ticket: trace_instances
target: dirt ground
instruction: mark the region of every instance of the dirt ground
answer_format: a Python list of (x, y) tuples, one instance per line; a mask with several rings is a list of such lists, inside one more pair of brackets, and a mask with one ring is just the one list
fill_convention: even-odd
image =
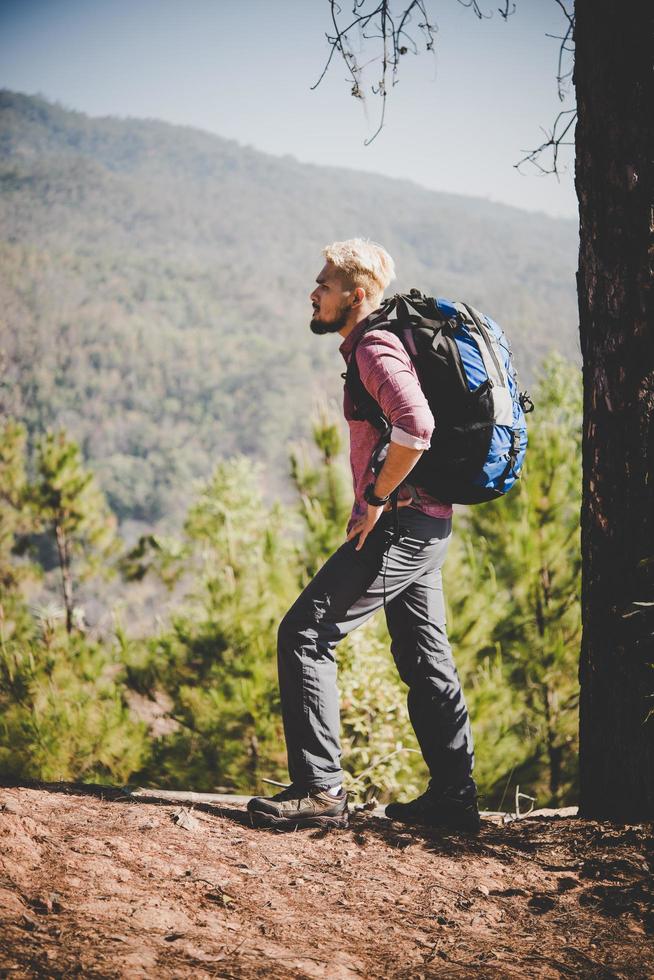
[(137, 802), (113, 789), (61, 786), (0, 788), (0, 977), (292, 977), (296, 978), (545, 977), (654, 977), (653, 826), (626, 827), (567, 818), (528, 818), (502, 826), (487, 819), (478, 838), (407, 829), (364, 811), (354, 815), (349, 830), (281, 833), (251, 829), (241, 803), (213, 807)]

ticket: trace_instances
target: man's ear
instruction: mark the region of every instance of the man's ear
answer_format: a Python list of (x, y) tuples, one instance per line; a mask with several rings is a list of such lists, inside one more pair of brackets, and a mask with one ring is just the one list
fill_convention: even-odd
[(353, 292), (353, 297), (352, 308), (356, 308), (362, 303), (365, 298), (365, 290), (361, 287), (356, 287)]

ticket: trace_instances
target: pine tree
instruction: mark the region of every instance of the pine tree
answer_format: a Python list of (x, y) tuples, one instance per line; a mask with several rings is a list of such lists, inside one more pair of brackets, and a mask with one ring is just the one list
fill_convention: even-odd
[(115, 539), (115, 519), (108, 509), (103, 496), (92, 475), (83, 465), (79, 448), (74, 442), (68, 440), (63, 432), (47, 434), (38, 444), (36, 458), (36, 480), (31, 493), (31, 506), (44, 530), (53, 534), (56, 544), (65, 610), (67, 631), (71, 634), (74, 623), (74, 599), (75, 577), (85, 577), (102, 569), (104, 562), (114, 553)]
[[(52, 468), (41, 467), (37, 487), (29, 483), (27, 472), (26, 433), (22, 427), (7, 419), (0, 427), (0, 771), (1, 775), (60, 779), (109, 778), (122, 781), (143, 765), (148, 750), (143, 726), (131, 718), (123, 697), (124, 668), (112, 642), (92, 642), (85, 635), (66, 632), (53, 619), (31, 615), (23, 593), (39, 571), (19, 553), (47, 521), (58, 521), (71, 540), (68, 554), (74, 556), (77, 543), (91, 546), (98, 541), (97, 529), (89, 534), (91, 505), (98, 500), (89, 490), (91, 478), (72, 480), (79, 463), (75, 448), (61, 440), (69, 452), (67, 469), (61, 461), (58, 470), (62, 487), (60, 509), (72, 508), (67, 501), (76, 489), (75, 514), (87, 514), (83, 527), (52, 507), (55, 479), (54, 452), (42, 454)], [(50, 508), (41, 514), (38, 506), (48, 499)], [(45, 497), (45, 474), (50, 480), (49, 497)]]

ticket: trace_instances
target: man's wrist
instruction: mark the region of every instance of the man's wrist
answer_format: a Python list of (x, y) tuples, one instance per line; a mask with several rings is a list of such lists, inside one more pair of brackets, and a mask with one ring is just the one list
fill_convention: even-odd
[(364, 500), (372, 506), (377, 507), (385, 506), (390, 497), (390, 494), (384, 497), (378, 496), (375, 492), (375, 484), (371, 482), (366, 487), (364, 491)]

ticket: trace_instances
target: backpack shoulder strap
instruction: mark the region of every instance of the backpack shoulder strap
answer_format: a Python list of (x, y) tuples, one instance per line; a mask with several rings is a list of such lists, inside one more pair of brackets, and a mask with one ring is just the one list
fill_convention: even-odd
[(415, 360), (417, 353), (413, 339), (412, 329), (417, 323), (430, 324), (441, 324), (446, 318), (432, 298), (426, 297), (416, 289), (412, 289), (408, 294), (396, 294), (383, 303), (378, 314), (373, 317), (360, 336), (352, 350), (346, 372), (342, 375), (354, 406), (354, 419), (369, 421), (383, 433), (389, 433), (391, 427), (381, 408), (368, 392), (361, 380), (356, 355), (358, 346), (367, 333), (376, 329), (386, 329), (399, 339), (411, 358)]
[(373, 330), (384, 329), (388, 322), (388, 314), (391, 308), (390, 304), (384, 304), (379, 315), (373, 318), (363, 331), (351, 351), (346, 370), (342, 376), (349, 394), (354, 406), (354, 418), (361, 421), (368, 421), (380, 431), (383, 437), (389, 434), (391, 429), (389, 421), (378, 404), (365, 387), (361, 379), (356, 355), (359, 344), (365, 335)]

